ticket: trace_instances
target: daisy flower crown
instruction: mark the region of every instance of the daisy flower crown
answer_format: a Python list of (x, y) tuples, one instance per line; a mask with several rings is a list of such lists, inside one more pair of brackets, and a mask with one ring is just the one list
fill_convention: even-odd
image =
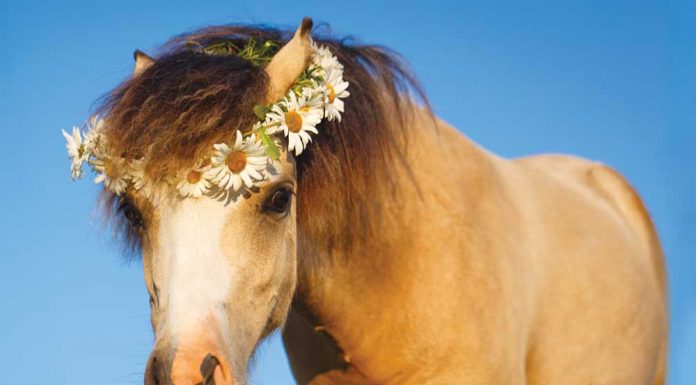
[[(311, 42), (312, 60), (283, 98), (276, 103), (254, 106), (254, 113), (259, 119), (248, 132), (235, 131), (233, 141), (214, 144), (209, 157), (201, 160), (198, 167), (191, 169), (181, 178), (172, 182), (182, 197), (197, 197), (222, 191), (234, 193), (250, 189), (267, 178), (270, 163), (279, 159), (281, 138), (287, 138), (287, 150), (299, 156), (312, 141), (312, 136), (319, 133), (316, 126), (324, 119), (340, 121), (344, 108), (343, 99), (350, 95), (347, 89), (349, 84), (343, 78), (343, 66), (329, 49)], [(85, 132), (74, 126), (71, 133), (62, 130), (71, 164), (71, 178), (75, 180), (83, 177), (83, 164), (87, 163), (96, 175), (94, 183), (103, 183), (105, 188), (118, 196), (129, 189), (146, 190), (148, 186), (143, 167), (143, 158), (127, 159), (113, 153), (104, 132), (104, 120), (94, 115), (87, 124)], [(259, 46), (252, 38), (242, 50), (225, 42), (206, 47), (193, 47), (204, 53), (214, 55), (228, 55), (234, 53), (256, 64), (266, 63), (277, 49), (275, 43), (267, 42)]]

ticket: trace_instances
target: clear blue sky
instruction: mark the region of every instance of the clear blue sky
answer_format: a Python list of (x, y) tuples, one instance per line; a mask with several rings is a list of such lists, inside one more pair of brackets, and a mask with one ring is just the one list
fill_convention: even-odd
[[(387, 45), (402, 53), (412, 64), (427, 90), (438, 114), (490, 150), (508, 157), (541, 152), (571, 153), (608, 163), (626, 175), (644, 198), (656, 222), (667, 255), (671, 296), (671, 385), (684, 385), (696, 382), (696, 133), (696, 2), (633, 1), (493, 2), (438, 1), (381, 3), (370, 1), (319, 2), (309, 1), (178, 1), (17, 2), (4, 0), (0, 4), (0, 125), (3, 139), (0, 149), (0, 174), (6, 186), (0, 189), (0, 231), (3, 254), (0, 258), (0, 383), (103, 384), (138, 384), (152, 340), (148, 304), (140, 267), (121, 262), (118, 248), (100, 231), (93, 203), (98, 188), (87, 182), (71, 183), (60, 130), (87, 119), (92, 102), (130, 73), (134, 48), (150, 50), (174, 34), (213, 23), (264, 22), (294, 28), (305, 14), (331, 24), (335, 33), (355, 35), (363, 41)], [(278, 338), (274, 338), (261, 350), (254, 379), (255, 384), (293, 384)]]

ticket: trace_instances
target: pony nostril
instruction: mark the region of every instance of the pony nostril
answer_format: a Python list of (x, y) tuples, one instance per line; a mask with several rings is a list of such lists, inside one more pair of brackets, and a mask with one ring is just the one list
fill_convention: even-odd
[(215, 380), (214, 378), (215, 370), (220, 364), (217, 358), (211, 354), (208, 354), (202, 362), (200, 368), (200, 372), (203, 377), (202, 385), (215, 385)]
[(145, 385), (165, 385), (166, 374), (165, 374), (163, 365), (157, 360), (156, 356), (153, 355), (150, 360), (147, 366), (145, 374)]

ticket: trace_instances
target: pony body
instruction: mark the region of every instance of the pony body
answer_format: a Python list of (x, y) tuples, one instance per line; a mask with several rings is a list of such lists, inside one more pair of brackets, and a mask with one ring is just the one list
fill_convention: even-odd
[[(410, 205), (395, 211), (389, 225), (379, 232), (380, 239), (388, 245), (372, 253), (346, 256), (344, 263), (332, 263), (320, 276), (300, 267), (299, 298), (303, 301), (285, 329), (284, 340), (300, 384), (657, 384), (664, 383), (666, 326), (665, 281), (662, 255), (649, 219), (636, 194), (620, 176), (604, 165), (562, 155), (544, 155), (508, 161), (484, 151), (446, 124), (422, 114), (411, 122), (414, 137), (406, 155), (418, 189), (405, 176), (398, 194)], [(342, 351), (335, 356), (324, 353), (334, 340)], [(306, 345), (321, 353), (307, 356)], [(309, 319), (321, 327), (312, 333)]]
[[(386, 49), (321, 39), (345, 66), (345, 79), (352, 85), (342, 121), (323, 124), (314, 144), (298, 158), (284, 151), (275, 176), (254, 193), (226, 203), (203, 197), (198, 203), (167, 198), (159, 201), (135, 194), (111, 197), (114, 202), (130, 201), (144, 218), (135, 238), (142, 240), (146, 281), (151, 295), (156, 342), (146, 376), (147, 384), (245, 383), (247, 363), (257, 343), (285, 321), (283, 336), (293, 370), (299, 384), (663, 384), (665, 375), (666, 327), (665, 278), (661, 252), (652, 224), (638, 196), (619, 175), (604, 165), (557, 154), (510, 160), (489, 153), (431, 114), (426, 98), (400, 60)], [(238, 58), (187, 51), (185, 43), (245, 42), (251, 38), (283, 44), (289, 34), (255, 27), (217, 27), (174, 38), (156, 60), (137, 55), (136, 75), (110, 94), (101, 110), (107, 122), (107, 131), (120, 154), (146, 157), (145, 172), (160, 183), (166, 196), (166, 174), (184, 170), (213, 144), (252, 124), (254, 105), (282, 92), (290, 68), (305, 61), (308, 32), (307, 22), (264, 71)], [(281, 184), (298, 196), (285, 217), (269, 216), (262, 208)], [(220, 285), (228, 288), (218, 296)]]

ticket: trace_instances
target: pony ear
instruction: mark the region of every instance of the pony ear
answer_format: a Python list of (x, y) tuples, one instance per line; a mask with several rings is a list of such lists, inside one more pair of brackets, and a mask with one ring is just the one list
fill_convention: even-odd
[(311, 18), (305, 17), (291, 40), (279, 50), (266, 67), (265, 71), (269, 79), (269, 89), (266, 97), (266, 101), (272, 103), (283, 97), (299, 76), (305, 69), (311, 57), (311, 43), (310, 38), (313, 22)]
[(143, 52), (139, 50), (135, 50), (133, 56), (134, 56), (135, 64), (134, 68), (133, 73), (136, 77), (138, 75), (151, 66), (156, 61), (149, 56)]

